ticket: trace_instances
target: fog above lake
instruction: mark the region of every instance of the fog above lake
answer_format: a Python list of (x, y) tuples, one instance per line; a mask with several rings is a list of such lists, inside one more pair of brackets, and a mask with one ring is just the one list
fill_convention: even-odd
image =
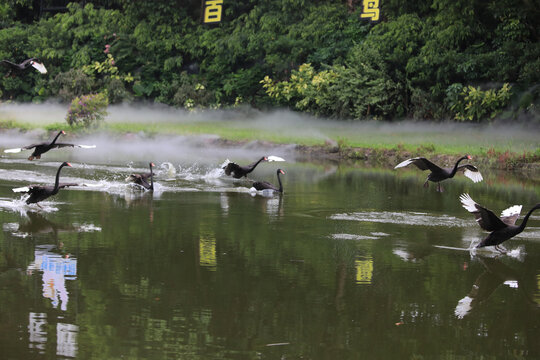
[[(461, 144), (471, 147), (482, 147), (488, 149), (492, 146), (506, 144), (513, 152), (534, 151), (538, 148), (540, 131), (538, 125), (527, 123), (506, 124), (499, 122), (488, 124), (468, 124), (453, 122), (438, 123), (415, 121), (382, 122), (378, 121), (343, 121), (319, 118), (287, 110), (261, 111), (247, 107), (223, 110), (189, 111), (157, 104), (124, 104), (109, 106), (105, 121), (110, 124), (147, 124), (154, 127), (160, 124), (193, 125), (210, 123), (235, 129), (266, 132), (313, 140), (335, 146), (341, 139), (347, 143), (372, 143), (396, 145), (402, 143), (447, 145)], [(69, 126), (62, 127), (69, 134), (61, 141), (97, 145), (96, 149), (89, 150), (75, 149), (74, 151), (81, 160), (89, 161), (88, 155), (99, 161), (130, 159), (136, 161), (150, 159), (154, 161), (172, 161), (180, 159), (207, 162), (214, 162), (224, 158), (238, 159), (245, 161), (269, 154), (291, 157), (292, 146), (275, 148), (270, 146), (266, 147), (259, 142), (248, 143), (232, 148), (228, 146), (226, 152), (213, 141), (218, 137), (212, 134), (193, 136), (162, 134), (147, 135), (136, 131), (122, 135), (105, 132), (89, 135), (82, 135), (73, 140), (69, 133)], [(0, 105), (0, 120), (10, 120), (39, 127), (64, 123), (69, 104), (50, 103), (40, 104), (24, 104), (10, 103)], [(13, 130), (0, 132), (0, 148), (19, 147), (50, 139), (43, 128), (20, 133)], [(259, 140), (255, 132), (253, 140)]]

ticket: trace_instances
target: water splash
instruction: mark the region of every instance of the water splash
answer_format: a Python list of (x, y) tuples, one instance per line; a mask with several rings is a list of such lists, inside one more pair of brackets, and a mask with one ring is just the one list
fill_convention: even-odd
[(465, 296), (465, 297), (459, 300), (457, 305), (454, 311), (455, 316), (459, 319), (463, 319), (472, 309), (472, 306), (473, 298), (469, 297), (470, 296)]
[(494, 246), (490, 246), (479, 248), (474, 247), (470, 249), (471, 258), (478, 256), (496, 258), (503, 256), (509, 257), (522, 262), (524, 261), (526, 255), (525, 246), (521, 245), (515, 248), (511, 249), (507, 249), (502, 252), (497, 250)]
[(167, 181), (171, 181), (176, 179), (176, 174), (177, 172), (175, 167), (172, 163), (168, 162), (164, 162), (160, 164), (159, 169), (156, 175), (162, 178), (163, 180)]
[(26, 204), (27, 195), (26, 195), (19, 199), (0, 199), (0, 209), (2, 209), (13, 212), (18, 213), (23, 216), (25, 215), (27, 211), (40, 211), (46, 213), (54, 212), (59, 210), (53, 205), (60, 204), (55, 202), (45, 201), (39, 203), (41, 208), (34, 204)]

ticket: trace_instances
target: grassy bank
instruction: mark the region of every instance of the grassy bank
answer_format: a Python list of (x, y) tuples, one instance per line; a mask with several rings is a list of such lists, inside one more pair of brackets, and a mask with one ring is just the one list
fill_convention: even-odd
[(149, 135), (175, 135), (190, 136), (212, 134), (220, 139), (214, 140), (224, 145), (237, 146), (252, 141), (257, 141), (279, 145), (295, 144), (299, 153), (310, 159), (324, 158), (339, 161), (362, 161), (386, 166), (390, 166), (407, 157), (422, 156), (441, 161), (465, 154), (474, 155), (476, 163), (494, 168), (507, 169), (529, 169), (540, 172), (540, 145), (538, 128), (522, 126), (505, 127), (498, 125), (468, 125), (453, 123), (441, 124), (410, 122), (350, 122), (322, 120), (284, 111), (268, 113), (212, 112), (193, 114), (171, 110), (140, 108), (113, 111), (99, 129), (91, 130), (80, 128), (69, 128), (66, 123), (57, 121), (65, 110), (53, 108), (48, 114), (49, 118), (37, 121), (25, 117), (23, 111), (13, 111), (6, 115), (0, 112), (0, 127), (24, 131), (35, 130), (53, 131), (61, 128), (80, 135), (102, 131), (115, 134), (142, 133)]

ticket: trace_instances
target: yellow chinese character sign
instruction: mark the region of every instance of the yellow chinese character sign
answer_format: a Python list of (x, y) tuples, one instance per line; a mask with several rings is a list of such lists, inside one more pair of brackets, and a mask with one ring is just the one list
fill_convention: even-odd
[(203, 23), (217, 23), (221, 21), (222, 17), (222, 10), (223, 0), (204, 0), (204, 12)]
[(360, 16), (363, 19), (367, 19), (371, 21), (371, 22), (375, 22), (379, 21), (380, 17), (380, 7), (379, 9), (380, 4), (379, 0), (363, 0), (363, 8), (362, 12)]

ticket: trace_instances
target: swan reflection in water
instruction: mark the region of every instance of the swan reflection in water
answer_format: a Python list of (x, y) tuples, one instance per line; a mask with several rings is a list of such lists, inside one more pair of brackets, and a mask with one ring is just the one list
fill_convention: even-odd
[(32, 235), (43, 234), (52, 234), (54, 239), (58, 244), (58, 234), (66, 232), (86, 232), (101, 231), (101, 228), (90, 223), (79, 224), (77, 223), (60, 223), (54, 222), (48, 219), (39, 212), (31, 211), (22, 212), (22, 217), (20, 223), (3, 223), (3, 230), (10, 233), (14, 236), (24, 238)]
[(454, 313), (457, 318), (462, 319), (486, 301), (500, 285), (505, 285), (520, 292), (527, 306), (534, 311), (538, 317), (540, 314), (540, 309), (539, 304), (532, 300), (530, 296), (526, 291), (523, 286), (522, 280), (517, 272), (496, 258), (482, 257), (477, 256), (478, 261), (485, 267), (485, 271), (478, 277), (472, 287), (471, 291), (465, 297), (458, 301)]

